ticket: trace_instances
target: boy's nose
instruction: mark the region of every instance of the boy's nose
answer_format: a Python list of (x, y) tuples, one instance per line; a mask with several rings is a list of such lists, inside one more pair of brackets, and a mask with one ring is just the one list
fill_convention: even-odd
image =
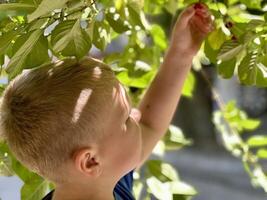
[(141, 110), (139, 110), (136, 108), (132, 108), (131, 110), (131, 114), (130, 115), (134, 118), (136, 122), (139, 122), (141, 118), (141, 114), (142, 115), (140, 111)]

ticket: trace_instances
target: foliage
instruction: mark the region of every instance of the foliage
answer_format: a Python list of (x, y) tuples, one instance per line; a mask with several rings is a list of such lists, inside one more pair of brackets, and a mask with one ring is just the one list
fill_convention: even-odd
[(267, 158), (266, 150), (267, 142), (267, 137), (263, 135), (258, 135), (250, 136), (246, 141), (240, 136), (246, 131), (252, 131), (259, 127), (261, 121), (257, 120), (248, 118), (246, 114), (242, 111), (237, 108), (234, 101), (231, 101), (220, 110), (215, 112), (214, 113), (213, 120), (217, 128), (220, 132), (222, 134), (222, 138), (226, 148), (235, 156), (241, 158), (245, 169), (250, 176), (253, 185), (260, 186), (267, 192), (267, 177), (262, 166), (261, 167), (260, 161)]
[[(183, 8), (196, 0), (101, 0), (95, 1), (89, 0), (28, 0), (7, 0), (0, 4), (0, 54), (1, 76), (8, 77), (8, 83), (25, 69), (34, 68), (43, 63), (50, 62), (55, 58), (62, 59), (71, 55), (78, 59), (86, 55), (94, 47), (105, 53), (104, 61), (110, 65), (121, 82), (136, 92), (130, 92), (135, 104), (139, 101), (147, 86), (153, 78), (162, 60), (164, 52), (168, 46), (169, 27)], [(241, 84), (263, 87), (267, 86), (266, 72), (267, 58), (266, 33), (267, 29), (266, 24), (267, 16), (264, 12), (264, 2), (260, 0), (230, 0), (221, 2), (214, 0), (205, 0), (215, 18), (216, 30), (208, 36), (199, 53), (194, 59), (194, 69), (199, 69), (204, 64), (212, 64), (217, 67), (218, 73), (222, 78), (228, 78), (237, 75)], [(248, 119), (244, 112), (238, 110), (234, 104), (230, 103), (226, 107), (215, 113), (215, 123), (225, 139), (225, 145), (228, 150), (241, 157), (245, 167), (254, 182), (266, 189), (266, 177), (257, 159), (266, 159), (266, 136), (255, 136), (244, 142), (239, 134), (245, 130), (253, 130), (259, 125), (258, 121)], [(145, 190), (148, 200), (152, 194), (159, 199), (189, 199), (197, 193), (192, 187), (182, 182), (171, 165), (161, 161), (149, 160), (144, 167), (146, 172), (146, 180), (141, 180), (140, 175), (136, 172), (137, 180), (135, 186), (136, 197)], [(38, 199), (44, 195), (49, 186), (48, 182), (24, 168), (13, 156), (3, 141), (0, 146), (0, 171), (2, 175), (9, 175), (17, 174), (25, 183), (21, 191), (21, 200)], [(154, 152), (163, 154), (167, 150), (176, 149), (191, 143), (183, 135), (180, 129), (171, 125), (169, 131), (156, 148)], [(195, 83), (194, 74), (190, 73), (185, 83), (183, 94), (188, 97), (192, 96)], [(120, 52), (109, 52), (108, 47), (119, 39), (125, 39), (126, 43)], [(1, 93), (7, 84), (3, 84), (0, 89)], [(255, 153), (251, 153), (253, 148), (259, 148)], [(7, 59), (11, 59), (5, 67)]]

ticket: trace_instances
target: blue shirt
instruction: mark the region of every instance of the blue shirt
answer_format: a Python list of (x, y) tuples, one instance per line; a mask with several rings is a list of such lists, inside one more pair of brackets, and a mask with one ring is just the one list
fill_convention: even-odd
[[(132, 194), (133, 182), (133, 171), (131, 171), (119, 180), (119, 181), (116, 185), (114, 189), (113, 194), (115, 198), (115, 200), (135, 200), (135, 199)], [(52, 200), (52, 197), (54, 190), (53, 190), (45, 196), (42, 200)]]

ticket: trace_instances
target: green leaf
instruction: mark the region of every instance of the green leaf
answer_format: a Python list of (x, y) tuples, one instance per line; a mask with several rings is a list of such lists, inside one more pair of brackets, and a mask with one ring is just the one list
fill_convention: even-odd
[(29, 27), (28, 31), (31, 31), (42, 28), (46, 28), (45, 27), (49, 22), (49, 18), (42, 18), (44, 19), (40, 19), (35, 21), (31, 23), (29, 23)]
[(41, 0), (20, 0), (21, 3), (24, 3), (34, 5), (36, 7), (43, 1)]
[(237, 56), (241, 51), (244, 47), (244, 45), (242, 44), (237, 43), (239, 42), (229, 41), (229, 40), (225, 42), (222, 46), (219, 54), (218, 55), (217, 59), (222, 61), (226, 61), (231, 59)]
[[(30, 52), (27, 56), (26, 61), (25, 59), (24, 69), (28, 69), (36, 67), (43, 64), (48, 61), (50, 60), (48, 53), (48, 43), (47, 38), (43, 35), (41, 35), (39, 39), (36, 43), (32, 48), (31, 53)], [(28, 33), (23, 35), (22, 35), (18, 38), (13, 46), (13, 52), (17, 52), (31, 34), (31, 32)]]
[(210, 45), (212, 48), (212, 49), (216, 50), (220, 49), (220, 48), (225, 41), (226, 40), (226, 36), (220, 27), (219, 29), (217, 29), (210, 33), (208, 37), (208, 41)]
[(129, 13), (129, 21), (130, 21), (132, 25), (137, 25), (141, 27), (143, 29), (145, 29), (145, 27), (142, 20), (143, 20), (142, 16), (144, 15), (143, 11), (142, 11), (139, 9), (137, 4), (135, 3), (137, 2), (129, 2), (127, 5), (127, 6)]
[(258, 128), (260, 126), (261, 122), (260, 120), (248, 119), (243, 119), (245, 120), (241, 120), (239, 123), (241, 127), (242, 126), (244, 129), (249, 130), (254, 130)]
[(148, 87), (147, 86), (150, 82), (155, 73), (153, 70), (149, 72), (144, 74), (143, 76), (136, 78), (130, 78), (127, 71), (120, 72), (120, 73), (116, 75), (120, 82), (129, 87), (144, 88)]
[(186, 183), (182, 182), (174, 181), (176, 182), (171, 182), (170, 185), (171, 186), (170, 189), (173, 194), (178, 194), (182, 195), (193, 196), (197, 194), (197, 191), (191, 186)]
[(37, 176), (32, 178), (30, 183), (25, 183), (21, 189), (21, 200), (37, 200), (42, 199), (45, 195), (47, 191), (48, 187), (48, 182), (41, 178), (42, 177)]
[(130, 30), (129, 23), (125, 20), (123, 20), (119, 14), (115, 12), (115, 8), (110, 8), (105, 14), (105, 18), (108, 22), (109, 24), (115, 32), (120, 33), (126, 32), (126, 31)]
[(191, 97), (193, 96), (193, 92), (195, 87), (195, 77), (193, 73), (191, 72), (190, 72), (187, 77), (184, 84), (182, 91), (182, 95), (186, 96), (187, 97)]
[(251, 52), (246, 55), (240, 64), (238, 68), (238, 74), (240, 82), (246, 85), (252, 85), (267, 86), (267, 78), (266, 80), (267, 74), (267, 70), (265, 66), (257, 64), (258, 54), (258, 50)]
[[(128, 74), (129, 78), (139, 78), (143, 76), (148, 73), (148, 72), (152, 70), (151, 66), (144, 62), (145, 61), (140, 60), (136, 60), (136, 62), (134, 63), (127, 62), (127, 59), (125, 64), (126, 65), (121, 65), (128, 69)], [(130, 59), (129, 57), (128, 60)], [(125, 57), (127, 58), (127, 56)]]
[(258, 158), (263, 159), (267, 159), (267, 149), (266, 148), (264, 149), (259, 149), (257, 152), (257, 154)]
[(150, 191), (157, 199), (162, 200), (171, 200), (172, 198), (172, 194), (170, 190), (169, 189), (168, 185), (166, 185), (164, 184), (154, 177), (151, 177), (146, 180), (147, 185)]
[(163, 50), (165, 50), (167, 47), (167, 39), (164, 31), (161, 26), (154, 24), (151, 26), (151, 31), (150, 29), (151, 35), (155, 44), (156, 45)]
[(259, 147), (266, 146), (267, 144), (267, 136), (261, 135), (256, 135), (251, 137), (247, 140), (247, 144), (250, 146), (248, 147)]
[(149, 173), (153, 176), (160, 180), (162, 182), (172, 181), (176, 181), (180, 179), (179, 178), (178, 175), (176, 171), (170, 164), (164, 163), (160, 160), (151, 160), (147, 161), (147, 168)]
[(32, 178), (36, 176), (36, 174), (34, 174), (34, 173), (30, 171), (25, 167), (18, 161), (13, 157), (12, 158), (12, 168), (13, 170), (20, 179), (25, 183), (30, 183)]
[(262, 0), (240, 0), (240, 2), (244, 3), (248, 8), (261, 9), (261, 4)]
[[(0, 66), (4, 66), (3, 65), (5, 62), (5, 56), (4, 55), (0, 55)], [(0, 94), (2, 94), (1, 88), (0, 90)]]
[(176, 0), (171, 0), (167, 1), (164, 7), (171, 15), (175, 16), (178, 6), (179, 7)]
[(236, 38), (242, 38), (245, 33), (246, 35), (247, 31), (248, 23), (235, 23), (233, 27), (232, 26), (231, 31), (232, 35), (236, 36)]
[(182, 198), (180, 195), (192, 196), (197, 194), (196, 190), (191, 186), (183, 182), (175, 181), (163, 183), (154, 177), (152, 177), (147, 179), (147, 184), (150, 191), (157, 199), (163, 200), (184, 199), (188, 199), (186, 198)]
[(100, 21), (95, 21), (93, 25), (93, 44), (99, 49), (103, 51), (106, 47), (107, 43), (111, 42), (110, 41), (110, 27), (106, 21), (98, 22)]
[(35, 30), (35, 31), (31, 33), (29, 37), (25, 42), (19, 49), (11, 59), (6, 68), (7, 73), (9, 74), (9, 78), (12, 79), (22, 71), (25, 66), (25, 63), (28, 56), (32, 51), (34, 46), (35, 46), (38, 41), (43, 34), (43, 30)]
[(35, 8), (35, 6), (29, 4), (19, 3), (9, 3), (7, 4), (4, 3), (0, 4), (0, 19), (2, 19), (8, 16), (12, 16), (25, 15), (32, 12)]
[(222, 77), (227, 79), (232, 77), (234, 73), (236, 62), (236, 58), (232, 58), (232, 59), (222, 62), (221, 63), (217, 65), (217, 68), (218, 72)]
[(117, 10), (121, 10), (125, 3), (125, 1), (123, 0), (115, 0), (115, 6)]
[(64, 56), (76, 56), (77, 58), (81, 58), (85, 55), (87, 54), (91, 47), (91, 40), (88, 33), (83, 29), (81, 28), (80, 24), (80, 20), (66, 20), (68, 21), (64, 21), (58, 25), (56, 27), (52, 32), (51, 37), (51, 43), (55, 52), (60, 53)]
[(249, 22), (246, 27), (246, 30), (250, 31), (251, 30), (257, 28), (257, 27), (265, 25), (265, 21), (263, 20), (253, 19), (250, 21)]
[(240, 64), (238, 68), (238, 74), (240, 82), (247, 85), (254, 85), (256, 82), (257, 71), (256, 60), (257, 56), (257, 52), (253, 52), (248, 54), (247, 54)]
[(217, 62), (217, 58), (219, 51), (220, 50), (215, 50), (211, 47), (209, 42), (206, 40), (204, 43), (204, 50), (205, 56), (209, 59), (211, 63), (216, 64)]
[(51, 12), (56, 9), (61, 8), (70, 0), (53, 0), (53, 2), (50, 1), (52, 0), (43, 0), (34, 12), (29, 15), (28, 16), (28, 21), (30, 22), (42, 16)]
[(164, 5), (166, 5), (168, 1), (169, 0), (148, 0), (144, 1), (144, 11), (149, 14), (157, 14), (162, 13), (163, 9), (164, 9)]
[(165, 146), (165, 150), (175, 150), (179, 149), (184, 146), (186, 145), (190, 145), (191, 143), (191, 141), (185, 138), (185, 137), (181, 129), (173, 125), (170, 125), (168, 130), (166, 134), (164, 135), (163, 139)]
[(9, 32), (4, 34), (0, 36), (0, 53), (1, 55), (5, 54), (6, 49), (8, 48), (16, 36), (17, 36), (18, 32), (16, 31), (11, 31)]
[(10, 176), (14, 175), (14, 173), (12, 169), (12, 161), (10, 153), (7, 145), (5, 144), (7, 143), (1, 142), (0, 145), (0, 176)]
[(266, 65), (261, 64), (263, 63), (258, 63), (257, 65), (258, 69), (256, 81), (256, 85), (259, 87), (267, 87), (267, 69)]

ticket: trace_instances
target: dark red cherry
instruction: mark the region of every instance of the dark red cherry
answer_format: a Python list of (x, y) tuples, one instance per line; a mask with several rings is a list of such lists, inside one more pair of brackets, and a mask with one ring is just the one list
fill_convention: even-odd
[(226, 25), (225, 26), (228, 28), (232, 28), (234, 24), (232, 22), (228, 22), (224, 24)]
[(231, 38), (232, 41), (237, 41), (237, 38), (234, 34)]
[(194, 9), (204, 9), (206, 7), (201, 3), (197, 3), (194, 5)]

